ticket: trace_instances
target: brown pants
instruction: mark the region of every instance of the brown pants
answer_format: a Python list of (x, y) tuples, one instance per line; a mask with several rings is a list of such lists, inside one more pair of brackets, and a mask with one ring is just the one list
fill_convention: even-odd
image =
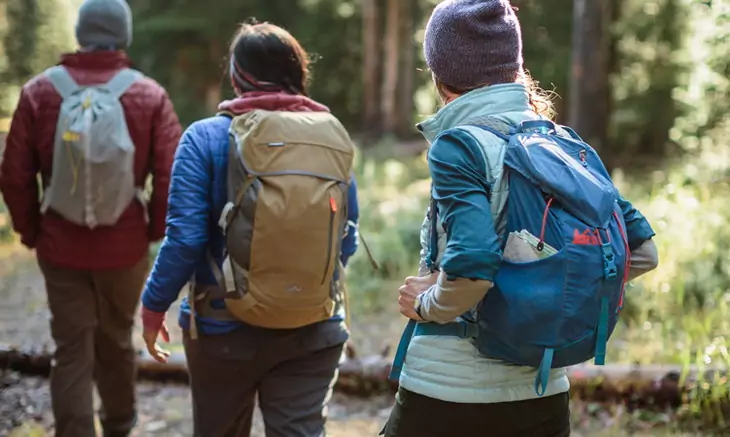
[(50, 383), (56, 437), (95, 437), (92, 384), (96, 383), (102, 406), (100, 414), (105, 436), (125, 436), (136, 422), (135, 401), (135, 353), (131, 336), (140, 294), (148, 272), (149, 262), (146, 257), (130, 269), (89, 271), (61, 268), (39, 259), (39, 265), (44, 276), (51, 315), (51, 333), (56, 345)]
[(342, 323), (325, 322), (294, 330), (270, 330), (246, 326), (228, 334), (203, 336), (193, 340), (186, 336), (184, 340), (192, 392), (195, 437), (250, 437), (256, 394), (264, 420), (267, 437), (323, 437), (326, 418), (326, 406), (330, 398), (338, 367), (348, 334)]

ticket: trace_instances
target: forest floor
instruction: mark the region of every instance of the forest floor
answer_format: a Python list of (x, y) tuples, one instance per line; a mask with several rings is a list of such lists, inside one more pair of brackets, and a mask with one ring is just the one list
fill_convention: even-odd
[[(25, 350), (52, 350), (48, 327), (49, 318), (42, 277), (31, 257), (26, 253), (13, 251), (12, 253), (0, 253), (0, 314), (0, 344), (19, 346)], [(43, 437), (51, 435), (53, 427), (47, 379), (24, 376), (0, 369), (0, 437)], [(180, 437), (192, 435), (192, 425), (189, 389), (182, 385), (141, 382), (138, 387), (139, 399), (139, 423), (133, 435), (137, 437)], [(572, 404), (573, 436), (629, 436), (698, 435), (698, 434), (672, 434), (669, 430), (674, 419), (670, 413), (656, 413), (628, 412), (621, 406), (608, 406), (581, 402)], [(394, 397), (387, 395), (381, 395), (364, 399), (335, 394), (329, 408), (328, 437), (353, 437), (376, 436), (385, 422)], [(393, 306), (392, 310), (353, 318), (353, 341), (361, 355), (376, 353), (387, 345), (394, 345), (404, 324)], [(169, 316), (173, 340), (172, 349), (180, 348), (180, 332), (173, 327), (177, 308), (173, 308)], [(257, 414), (254, 424), (253, 437), (264, 436), (262, 418)], [(137, 346), (141, 348), (141, 336), (138, 331), (134, 336)]]

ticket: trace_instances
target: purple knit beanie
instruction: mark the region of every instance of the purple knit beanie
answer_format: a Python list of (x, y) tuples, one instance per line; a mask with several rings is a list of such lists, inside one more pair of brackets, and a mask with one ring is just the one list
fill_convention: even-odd
[(446, 85), (465, 90), (475, 88), (486, 84), (490, 85), (514, 82), (522, 71), (523, 61), (520, 24), (508, 0), (447, 0), (442, 2), (434, 9), (426, 28), (424, 46), (426, 63), (434, 75)]

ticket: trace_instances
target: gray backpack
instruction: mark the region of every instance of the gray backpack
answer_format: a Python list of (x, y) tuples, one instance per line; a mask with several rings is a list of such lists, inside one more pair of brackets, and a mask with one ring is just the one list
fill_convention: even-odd
[(134, 169), (135, 146), (128, 131), (124, 111), (119, 99), (143, 74), (131, 69), (123, 69), (105, 84), (89, 86), (78, 86), (64, 67), (57, 65), (44, 72), (63, 99), (57, 124), (53, 155), (52, 174), (50, 184), (43, 194), (41, 212), (45, 213), (49, 208), (71, 222), (92, 229), (98, 226), (114, 225), (122, 214), (137, 197), (145, 205), (141, 190), (135, 186)]

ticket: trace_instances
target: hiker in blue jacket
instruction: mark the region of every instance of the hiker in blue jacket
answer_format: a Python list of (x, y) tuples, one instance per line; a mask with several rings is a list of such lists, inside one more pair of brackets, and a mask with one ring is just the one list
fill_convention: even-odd
[[(526, 121), (548, 119), (553, 115), (551, 103), (533, 83), (523, 67), (521, 31), (515, 12), (507, 0), (447, 0), (437, 5), (426, 27), (424, 46), (425, 57), (443, 105), (436, 115), (417, 126), (431, 144), (428, 156), (434, 201), (421, 232), (421, 266), (418, 277), (407, 277), (398, 298), (401, 313), (417, 323), (412, 335), (406, 331), (393, 368), (401, 373), (395, 406), (382, 433), (387, 437), (503, 436), (562, 437), (570, 435), (568, 380), (564, 368), (546, 368), (538, 382), (535, 368), (487, 358), (475, 347), (476, 334), (457, 330), (470, 326), (482, 333), (484, 326), (471, 323), (490, 304), (489, 295), (500, 269), (504, 268), (503, 245), (510, 208), (522, 208), (528, 199), (512, 197), (516, 179), (506, 177), (505, 158), (508, 143), (503, 136), (476, 126), (488, 119), (495, 125), (516, 126)], [(653, 230), (644, 217), (627, 201), (619, 197), (608, 206), (614, 210), (615, 247), (631, 255), (619, 269), (624, 276), (613, 279), (620, 285), (657, 267), (658, 259)], [(600, 248), (580, 245), (593, 243), (594, 234), (577, 234), (573, 248), (600, 255)], [(545, 222), (554, 213), (549, 211), (552, 200), (548, 200), (544, 219), (541, 210), (536, 219)], [(616, 269), (603, 269), (609, 278)], [(561, 127), (559, 135), (570, 135)], [(617, 193), (606, 187), (608, 196)], [(539, 282), (541, 278), (523, 278)]]
[[(306, 96), (308, 56), (298, 42), (285, 30), (268, 23), (245, 24), (239, 30), (231, 47), (231, 81), (238, 97), (221, 104), (219, 108), (227, 113), (193, 123), (183, 135), (175, 158), (170, 189), (166, 235), (142, 295), (144, 336), (150, 355), (163, 363), (169, 354), (157, 344), (158, 334), (169, 341), (164, 315), (192, 277), (196, 285), (214, 285), (218, 283), (206, 253), (210, 253), (219, 271), (223, 263), (226, 239), (219, 225), (219, 219), (228, 200), (229, 132), (232, 116), (258, 110), (298, 112), (326, 112), (327, 108)], [(192, 389), (195, 437), (250, 436), (253, 411), (257, 395), (268, 437), (318, 437), (323, 435), (327, 404), (348, 334), (342, 306), (337, 306), (333, 317), (322, 322), (291, 329), (269, 329), (231, 320), (203, 316), (196, 310), (195, 321), (197, 340), (191, 333), (191, 302), (187, 297), (182, 300), (178, 322), (185, 334), (184, 342)], [(344, 266), (357, 249), (357, 224), (359, 215), (356, 183), (353, 177), (349, 184), (346, 233), (341, 242), (340, 260)], [(224, 300), (210, 301), (210, 307), (226, 310)], [(286, 247), (281, 247), (281, 256), (287, 256)]]

